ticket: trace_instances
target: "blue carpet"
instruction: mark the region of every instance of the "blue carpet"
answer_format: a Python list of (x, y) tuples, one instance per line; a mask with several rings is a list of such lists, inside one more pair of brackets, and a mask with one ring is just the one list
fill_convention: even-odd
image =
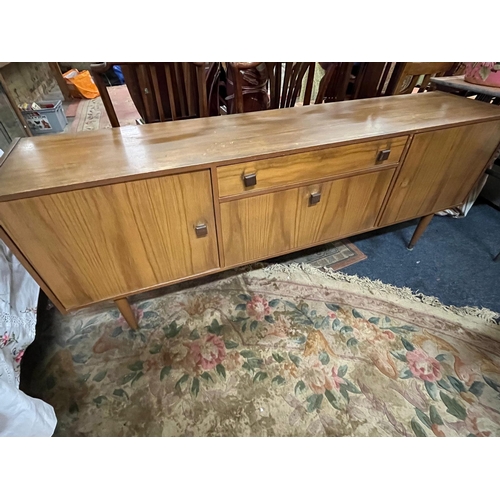
[(406, 286), (416, 291), (439, 298), (443, 304), (459, 306), (482, 306), (500, 313), (500, 259), (495, 262), (491, 259), (500, 251), (500, 211), (490, 205), (477, 201), (465, 218), (459, 219), (435, 216), (413, 250), (409, 251), (406, 247), (410, 240), (418, 220), (363, 234), (349, 239), (369, 258), (342, 270), (348, 274), (357, 274), (401, 287)]

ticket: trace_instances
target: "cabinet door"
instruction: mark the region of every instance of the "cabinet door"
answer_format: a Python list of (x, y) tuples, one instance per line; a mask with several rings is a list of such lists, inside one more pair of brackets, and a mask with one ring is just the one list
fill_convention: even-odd
[[(285, 253), (295, 249), (302, 248), (329, 241), (373, 227), (395, 169), (389, 169), (376, 172), (318, 184), (245, 198), (233, 201), (221, 203), (221, 214), (223, 245), (226, 265), (231, 266)], [(311, 196), (320, 193), (320, 199), (316, 202)]]
[[(0, 203), (0, 223), (14, 242), (65, 308), (69, 309), (106, 299), (128, 294), (219, 267), (210, 176), (209, 170), (117, 184)], [(196, 236), (195, 227), (199, 222), (207, 224), (208, 232), (205, 236)]]
[(422, 133), (415, 136), (409, 150), (381, 221), (382, 226), (439, 211), (462, 203), (477, 181), (500, 140), (500, 122), (496, 121), (446, 129), (438, 131)]

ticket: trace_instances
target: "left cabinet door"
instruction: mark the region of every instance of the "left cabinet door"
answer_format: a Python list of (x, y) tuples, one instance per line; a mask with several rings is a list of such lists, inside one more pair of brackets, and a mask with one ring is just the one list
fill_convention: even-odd
[[(67, 310), (99, 301), (129, 294), (215, 269), (219, 267), (210, 172), (202, 171), (135, 181), (11, 201), (0, 203), (0, 224), (40, 276)], [(201, 230), (196, 231), (196, 225), (202, 225)]]

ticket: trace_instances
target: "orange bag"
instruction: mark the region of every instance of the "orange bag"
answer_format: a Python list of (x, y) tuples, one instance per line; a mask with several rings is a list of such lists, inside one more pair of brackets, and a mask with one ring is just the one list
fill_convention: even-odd
[(100, 94), (88, 70), (85, 70), (80, 72), (76, 69), (72, 69), (63, 74), (63, 76), (67, 81), (70, 92), (73, 97), (77, 97), (91, 99), (98, 97)]

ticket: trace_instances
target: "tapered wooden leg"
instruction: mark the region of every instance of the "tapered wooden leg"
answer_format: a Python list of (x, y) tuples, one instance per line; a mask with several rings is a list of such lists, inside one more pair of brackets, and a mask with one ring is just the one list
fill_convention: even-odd
[(421, 218), (419, 223), (416, 228), (414, 233), (408, 246), (408, 249), (413, 249), (413, 248), (427, 227), (432, 219), (434, 215), (435, 214), (431, 214), (429, 215)]
[(138, 324), (132, 309), (127, 299), (126, 298), (122, 298), (114, 301), (120, 312), (130, 327), (134, 330), (138, 330)]

